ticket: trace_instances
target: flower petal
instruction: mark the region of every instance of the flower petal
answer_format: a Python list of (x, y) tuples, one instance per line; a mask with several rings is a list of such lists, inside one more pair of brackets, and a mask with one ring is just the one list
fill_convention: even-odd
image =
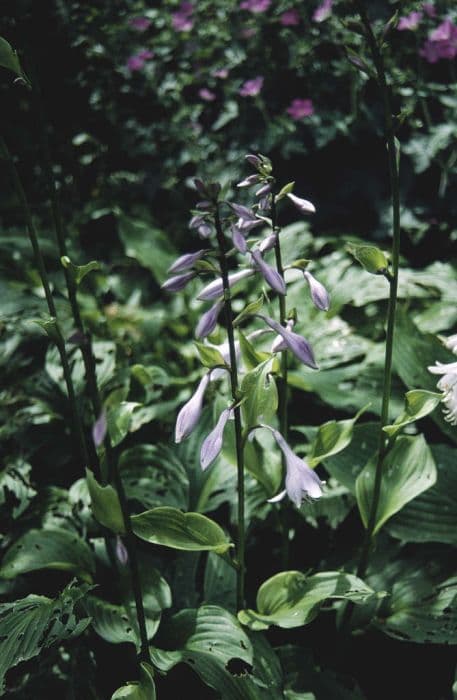
[(198, 422), (201, 415), (203, 398), (207, 386), (210, 380), (207, 373), (201, 380), (196, 390), (192, 396), (188, 401), (181, 409), (178, 414), (175, 427), (175, 442), (179, 443), (191, 434)]
[(200, 454), (200, 462), (202, 470), (206, 470), (214, 461), (217, 457), (222, 449), (224, 428), (230, 415), (230, 409), (224, 409), (220, 415), (215, 427), (208, 435), (202, 443)]
[(253, 259), (256, 267), (261, 273), (268, 284), (272, 289), (282, 295), (286, 295), (286, 286), (284, 280), (278, 271), (264, 261), (259, 250), (253, 250), (251, 253)]
[(223, 301), (218, 301), (208, 310), (202, 315), (198, 323), (195, 331), (195, 335), (197, 339), (205, 338), (212, 333), (216, 325), (219, 314), (223, 307)]

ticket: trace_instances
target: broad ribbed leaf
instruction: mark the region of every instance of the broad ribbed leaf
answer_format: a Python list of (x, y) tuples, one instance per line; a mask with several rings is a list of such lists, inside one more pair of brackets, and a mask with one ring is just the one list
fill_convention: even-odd
[(440, 402), (443, 394), (422, 390), (411, 390), (405, 394), (405, 408), (403, 412), (395, 421), (392, 425), (384, 426), (383, 430), (391, 437), (395, 436), (403, 427), (424, 417), (433, 411)]
[(241, 386), (241, 392), (244, 399), (242, 406), (242, 410), (247, 427), (251, 427), (260, 422), (268, 422), (271, 417), (276, 411), (278, 403), (278, 394), (276, 384), (274, 379), (271, 375), (271, 361), (267, 360), (244, 376)]
[(369, 404), (359, 411), (353, 419), (338, 421), (330, 421), (320, 426), (312, 443), (310, 451), (306, 459), (309, 466), (314, 467), (318, 465), (323, 460), (344, 450), (350, 443), (352, 439), (354, 425), (362, 413), (367, 409)]
[(140, 680), (134, 682), (128, 683), (120, 688), (112, 695), (111, 700), (156, 700), (156, 692), (153, 677), (153, 668), (148, 664), (143, 661), (140, 665)]

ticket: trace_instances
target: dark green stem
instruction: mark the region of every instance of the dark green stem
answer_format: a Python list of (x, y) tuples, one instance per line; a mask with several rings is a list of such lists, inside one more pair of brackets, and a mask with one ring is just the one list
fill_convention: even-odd
[[(238, 529), (237, 556), (238, 563), (237, 576), (237, 604), (239, 609), (244, 608), (245, 594), (245, 500), (244, 477), (244, 455), (241, 416), (241, 410), (238, 404), (234, 409), (235, 438), (236, 446), (237, 469), (238, 511), (237, 515)], [(233, 314), (232, 309), (226, 246), (220, 218), (218, 205), (216, 205), (215, 214), (215, 225), (219, 249), (220, 264), (224, 293), (224, 301), (230, 359), (230, 374), (231, 392), (234, 402), (238, 402), (239, 398), (238, 391), (238, 376), (235, 341), (233, 326)]]

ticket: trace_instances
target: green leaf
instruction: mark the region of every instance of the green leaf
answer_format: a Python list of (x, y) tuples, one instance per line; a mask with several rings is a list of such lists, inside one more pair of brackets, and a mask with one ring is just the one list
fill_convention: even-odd
[(148, 664), (144, 662), (140, 662), (140, 680), (138, 681), (128, 683), (120, 688), (112, 695), (111, 700), (156, 700), (156, 692), (153, 677), (153, 668)]
[(86, 581), (91, 582), (95, 569), (94, 557), (92, 551), (86, 543), (76, 534), (66, 530), (48, 529), (38, 530), (32, 529), (16, 541), (8, 550), (4, 556), (0, 570), (0, 578), (13, 579), (19, 575), (38, 570), (49, 569), (71, 572)]
[[(21, 516), (37, 493), (30, 483), (30, 479), (31, 465), (19, 458), (11, 462), (6, 462), (5, 468), (0, 473), (0, 506), (8, 506), (8, 512), (15, 519)], [(14, 504), (11, 512), (11, 497)]]
[(293, 191), (295, 183), (296, 182), (292, 181), (283, 186), (279, 192), (275, 197), (275, 202), (277, 202)]
[(233, 321), (233, 327), (237, 327), (242, 321), (252, 315), (258, 313), (261, 309), (263, 305), (264, 296), (260, 296), (258, 299), (252, 302), (245, 306), (243, 310), (237, 315)]
[(238, 333), (242, 358), (248, 370), (254, 370), (258, 365), (271, 357), (270, 353), (260, 352), (257, 351), (252, 344), (240, 330)]
[(122, 606), (113, 604), (94, 596), (88, 595), (84, 601), (83, 605), (87, 614), (91, 619), (91, 625), (99, 636), (112, 644), (116, 644), (129, 642), (138, 646), (138, 634), (135, 625), (128, 615), (128, 611)]
[(437, 393), (424, 390), (411, 390), (405, 394), (405, 408), (403, 413), (396, 419), (394, 424), (384, 426), (383, 430), (388, 434), (390, 438), (394, 437), (403, 427), (420, 419), (426, 416), (433, 411), (440, 402), (442, 398), (442, 394)]
[(194, 345), (195, 345), (199, 353), (200, 359), (203, 365), (209, 368), (220, 367), (226, 367), (227, 363), (218, 349), (213, 346), (194, 341)]
[(373, 595), (374, 591), (361, 580), (355, 576), (340, 572), (323, 572), (309, 576), (297, 571), (284, 571), (265, 581), (258, 590), (256, 602), (258, 611), (250, 610), (243, 610), (238, 613), (238, 620), (253, 630), (261, 630), (266, 629), (273, 625), (287, 629), (301, 626), (309, 623), (316, 617), (323, 602), (330, 599), (341, 599), (350, 600), (356, 603), (363, 603)]
[(16, 52), (8, 42), (2, 37), (0, 37), (0, 66), (9, 70), (15, 74), (20, 77), (25, 78), (19, 60), (18, 56)]
[(236, 572), (234, 568), (228, 564), (225, 560), (211, 551), (208, 555), (205, 569), (204, 584), (204, 599), (206, 603), (220, 605), (233, 612), (236, 610)]
[(108, 431), (112, 442), (113, 447), (114, 447), (121, 443), (130, 430), (132, 423), (134, 411), (142, 406), (142, 403), (127, 401), (123, 401), (109, 410), (107, 414)]
[(362, 266), (366, 271), (372, 274), (386, 274), (388, 267), (388, 261), (384, 253), (377, 247), (369, 245), (360, 245), (352, 243), (348, 243), (346, 247), (348, 251)]
[(134, 258), (143, 266), (151, 271), (156, 281), (160, 284), (166, 279), (168, 269), (175, 257), (175, 251), (170, 243), (171, 238), (147, 221), (131, 218), (124, 214), (120, 214), (118, 220), (120, 238), (124, 245), (126, 255)]
[(326, 469), (337, 481), (348, 489), (351, 493), (355, 494), (356, 484), (356, 480), (368, 461), (377, 449), (379, 440), (379, 424), (375, 423), (367, 423), (354, 426), (353, 433), (353, 438), (350, 444), (341, 452), (336, 456), (330, 457), (323, 460)]
[(320, 426), (314, 439), (307, 459), (308, 464), (312, 467), (317, 466), (322, 460), (340, 452), (348, 446), (352, 439), (354, 426), (359, 417), (366, 411), (370, 404), (368, 404), (360, 410), (353, 419), (338, 421), (332, 420)]
[(120, 534), (125, 533), (124, 520), (118, 494), (114, 488), (110, 485), (102, 486), (98, 483), (93, 474), (90, 470), (86, 469), (86, 477), (92, 504), (92, 511), (95, 519), (102, 525), (114, 532)]
[(214, 551), (219, 554), (225, 553), (232, 545), (219, 525), (205, 516), (198, 513), (185, 513), (174, 508), (166, 507), (159, 507), (148, 511), (132, 516), (132, 528), (135, 534), (142, 539), (151, 543), (158, 544), (176, 549), (190, 551)]
[(67, 269), (72, 278), (78, 286), (87, 274), (94, 270), (99, 270), (101, 266), (99, 262), (95, 261), (91, 261), (84, 265), (79, 266), (73, 264), (68, 256), (61, 256), (61, 263), (64, 268)]
[(43, 596), (30, 595), (23, 599), (1, 604), (0, 609), (0, 694), (4, 688), (4, 678), (7, 671), (21, 662), (28, 660), (38, 655), (42, 649), (58, 643), (65, 639), (73, 638), (81, 634), (91, 621), (87, 618), (78, 621), (74, 612), (74, 606), (89, 590), (88, 586), (77, 587), (69, 585), (58, 598), (53, 600)]
[(45, 332), (52, 341), (57, 344), (61, 342), (62, 338), (58, 323), (57, 318), (53, 317), (49, 317), (47, 318), (37, 319), (33, 319), (33, 322), (40, 326)]
[[(419, 435), (412, 437), (400, 436), (384, 460), (380, 493), (376, 515), (375, 534), (387, 520), (407, 503), (434, 484), (436, 480), (436, 468), (432, 454), (423, 436)], [(363, 524), (367, 527), (372, 500), (375, 476), (376, 460), (376, 454), (367, 464), (357, 478), (356, 485), (356, 495)]]
[(269, 418), (275, 414), (278, 406), (278, 394), (276, 384), (274, 379), (271, 375), (271, 360), (268, 359), (253, 370), (244, 375), (241, 385), (241, 393), (244, 400), (242, 404), (242, 410), (246, 425), (246, 427), (252, 427), (260, 421), (268, 422)]

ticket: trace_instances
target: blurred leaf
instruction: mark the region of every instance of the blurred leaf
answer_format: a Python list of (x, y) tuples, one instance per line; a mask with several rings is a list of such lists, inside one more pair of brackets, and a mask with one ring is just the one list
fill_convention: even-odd
[(219, 350), (212, 346), (201, 343), (194, 341), (194, 344), (199, 352), (200, 360), (205, 367), (211, 368), (223, 366), (228, 366), (224, 358), (221, 354)]
[(236, 571), (223, 559), (212, 552), (209, 552), (205, 568), (204, 585), (204, 602), (216, 605), (220, 605), (232, 612), (236, 612)]
[(121, 403), (109, 409), (107, 414), (108, 428), (109, 433), (113, 447), (115, 447), (122, 442), (130, 430), (134, 412), (143, 405), (141, 403), (128, 401), (122, 401)]
[(385, 274), (388, 269), (388, 261), (384, 253), (377, 247), (369, 245), (359, 245), (352, 243), (348, 243), (346, 247), (348, 251), (362, 266), (366, 271), (372, 274)]
[(134, 258), (144, 267), (148, 268), (152, 273), (157, 283), (162, 284), (167, 276), (167, 271), (176, 256), (175, 251), (168, 237), (161, 231), (148, 222), (131, 218), (122, 213), (118, 219), (120, 238), (124, 245), (126, 255)]
[(90, 273), (91, 271), (100, 269), (100, 263), (94, 260), (84, 265), (80, 265), (80, 266), (73, 264), (68, 256), (61, 256), (61, 263), (64, 268), (67, 269), (72, 278), (77, 285), (79, 285), (86, 275)]

